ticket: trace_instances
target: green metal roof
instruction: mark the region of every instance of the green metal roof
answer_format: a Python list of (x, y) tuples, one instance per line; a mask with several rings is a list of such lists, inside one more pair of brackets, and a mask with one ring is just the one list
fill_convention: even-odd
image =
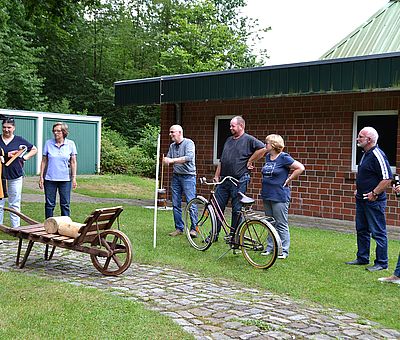
[(358, 28), (320, 57), (320, 59), (332, 59), (359, 56), (396, 52), (400, 51), (400, 0), (391, 0), (383, 8), (376, 13)]
[(346, 92), (357, 92), (391, 90), (400, 90), (400, 52), (384, 54), (301, 63), (214, 72), (208, 72), (168, 76), (135, 80), (120, 81), (115, 83), (115, 105), (143, 105), (197, 101), (222, 100), (270, 97), (275, 96), (315, 94)]

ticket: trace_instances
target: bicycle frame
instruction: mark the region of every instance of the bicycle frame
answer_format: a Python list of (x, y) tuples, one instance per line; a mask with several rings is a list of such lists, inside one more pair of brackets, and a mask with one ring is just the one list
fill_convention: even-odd
[[(185, 232), (189, 242), (195, 249), (203, 251), (207, 250), (216, 240), (215, 238), (219, 224), (226, 234), (225, 241), (229, 246), (228, 250), (218, 258), (222, 258), (228, 251), (233, 250), (234, 254), (238, 248), (247, 261), (256, 268), (266, 269), (273, 265), (277, 257), (281, 252), (281, 242), (278, 234), (273, 226), (274, 218), (262, 215), (252, 210), (252, 205), (256, 201), (240, 192), (242, 208), (239, 213), (238, 225), (234, 229), (229, 225), (219, 204), (215, 192), (215, 187), (221, 184), (226, 180), (230, 180), (236, 186), (238, 182), (235, 178), (227, 176), (220, 182), (207, 182), (205, 178), (200, 178), (200, 183), (212, 186), (208, 200), (202, 196), (198, 196), (189, 201), (185, 211)], [(196, 224), (196, 236), (192, 237), (190, 230), (195, 222)], [(193, 218), (194, 211), (197, 215)]]
[[(229, 225), (215, 195), (215, 187), (221, 184), (226, 180), (230, 180), (236, 186), (238, 181), (234, 178), (230, 176), (226, 176), (222, 181), (210, 183), (206, 181), (206, 178), (200, 178), (200, 182), (203, 184), (209, 185), (213, 185), (213, 187), (210, 191), (210, 195), (208, 200), (208, 204), (210, 204), (213, 208), (217, 219), (225, 233), (227, 235), (231, 232), (233, 228)], [(243, 216), (242, 211), (241, 214)]]
[[(224, 181), (229, 180), (235, 185), (237, 186), (238, 180), (230, 176), (226, 176), (222, 181), (210, 183), (206, 181), (206, 178), (200, 178), (200, 183), (208, 185), (213, 185), (213, 187), (210, 191), (210, 195), (208, 200), (208, 204), (211, 205), (215, 213), (217, 220), (221, 225), (221, 226), (224, 231), (226, 236), (234, 230), (235, 231), (235, 235), (239, 235), (240, 229), (243, 224), (248, 220), (247, 215), (248, 212), (252, 212), (251, 205), (250, 207), (242, 206), (240, 214), (236, 228), (232, 228), (228, 223), (215, 195), (215, 187), (223, 183)], [(231, 240), (231, 244), (239, 246), (241, 245), (237, 242), (237, 236), (235, 239)]]

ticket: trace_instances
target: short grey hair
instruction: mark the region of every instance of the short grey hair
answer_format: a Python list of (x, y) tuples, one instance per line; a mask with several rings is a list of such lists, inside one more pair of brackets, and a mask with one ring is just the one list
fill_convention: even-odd
[(368, 126), (362, 129), (367, 137), (371, 139), (372, 144), (376, 145), (379, 137), (379, 135), (375, 128)]
[(245, 121), (242, 116), (236, 116), (232, 118), (232, 120), (236, 120), (238, 124), (243, 126), (244, 129), (245, 127)]
[(175, 124), (176, 125), (172, 125), (170, 128), (170, 130), (172, 129), (182, 133), (183, 135), (183, 129), (181, 125)]

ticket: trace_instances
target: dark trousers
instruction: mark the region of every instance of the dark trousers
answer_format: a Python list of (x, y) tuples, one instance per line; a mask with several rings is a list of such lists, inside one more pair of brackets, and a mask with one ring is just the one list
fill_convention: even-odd
[(371, 201), (356, 199), (356, 220), (357, 242), (358, 247), (357, 258), (360, 262), (367, 263), (369, 262), (370, 248), (370, 242), (371, 236), (376, 242), (376, 256), (374, 264), (382, 266), (386, 268), (388, 267), (388, 246), (385, 214), (386, 200), (380, 201)]
[(70, 216), (70, 200), (71, 190), (72, 186), (71, 181), (52, 181), (44, 180), (45, 202), (45, 218), (53, 217), (53, 212), (56, 205), (56, 197), (57, 191), (59, 192), (61, 213), (61, 216)]
[[(242, 206), (240, 202), (239, 192), (245, 194), (247, 190), (248, 185), (250, 181), (250, 174), (245, 174), (240, 178), (237, 186), (229, 180), (225, 180), (222, 184), (217, 186), (215, 193), (216, 198), (219, 205), (223, 213), (230, 197), (231, 198), (232, 210), (231, 229), (231, 233), (233, 234), (240, 222), (240, 213)], [(221, 228), (221, 224), (218, 220), (217, 231), (217, 236), (219, 233)]]

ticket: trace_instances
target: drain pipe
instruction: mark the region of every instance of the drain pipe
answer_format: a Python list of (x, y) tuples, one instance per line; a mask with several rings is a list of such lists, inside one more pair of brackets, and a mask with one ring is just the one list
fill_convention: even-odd
[(176, 103), (175, 106), (175, 124), (181, 125), (182, 119), (182, 110), (181, 103)]

